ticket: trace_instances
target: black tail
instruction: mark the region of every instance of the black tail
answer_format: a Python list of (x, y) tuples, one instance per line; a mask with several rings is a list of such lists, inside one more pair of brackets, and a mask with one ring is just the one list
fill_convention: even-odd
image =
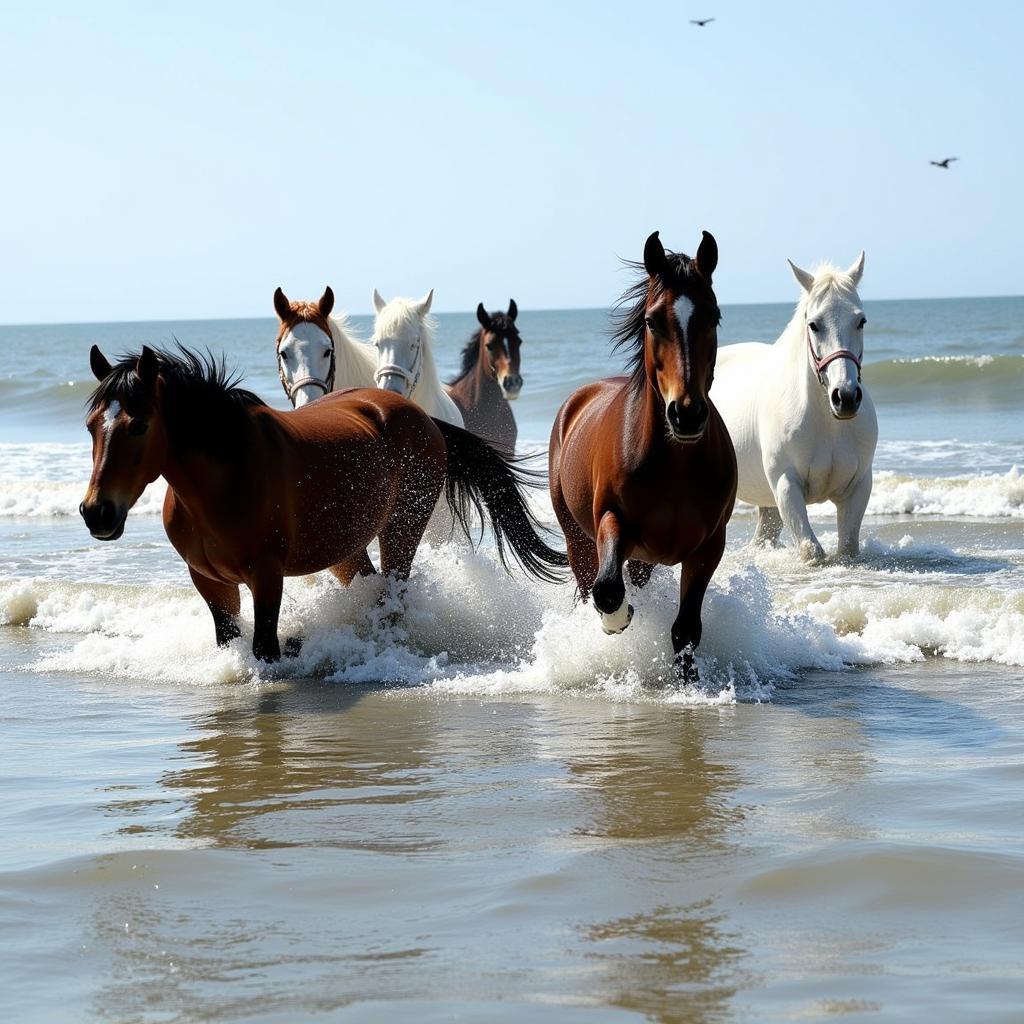
[(499, 559), (506, 570), (510, 569), (506, 549), (506, 541), (518, 563), (528, 574), (547, 582), (560, 582), (566, 577), (560, 570), (569, 566), (566, 554), (549, 547), (540, 535), (541, 527), (527, 504), (523, 488), (541, 485), (543, 474), (525, 469), (517, 458), (503, 454), (483, 439), (464, 429), (435, 418), (447, 445), (446, 498), (456, 524), (470, 537), (470, 515), (473, 510), (483, 519), (485, 510), (494, 532)]

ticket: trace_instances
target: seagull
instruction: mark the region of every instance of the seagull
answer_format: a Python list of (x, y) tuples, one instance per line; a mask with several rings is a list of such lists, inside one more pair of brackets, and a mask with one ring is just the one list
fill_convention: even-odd
[(715, 20), (715, 18), (709, 18), (701, 20), (690, 20), (690, 23), (699, 27), (703, 27), (709, 23)]
[(950, 163), (957, 160), (957, 157), (949, 157), (939, 161), (931, 160), (929, 164), (944, 169), (950, 169)]

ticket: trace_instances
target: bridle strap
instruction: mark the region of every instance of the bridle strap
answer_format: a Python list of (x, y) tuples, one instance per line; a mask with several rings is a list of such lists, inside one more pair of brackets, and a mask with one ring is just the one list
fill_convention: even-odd
[(857, 368), (857, 381), (861, 382), (862, 361), (852, 351), (845, 349), (839, 349), (819, 359), (815, 352), (812, 341), (812, 335), (809, 325), (807, 329), (808, 352), (819, 382), (824, 387), (828, 387), (824, 378), (824, 370), (833, 362), (840, 359), (850, 359)]
[(419, 381), (422, 371), (423, 364), (422, 351), (422, 338), (418, 337), (415, 345), (412, 368), (407, 368), (395, 363), (379, 365), (375, 373), (375, 382), (379, 387), (383, 377), (393, 375), (402, 378), (406, 383), (408, 396), (411, 396)]

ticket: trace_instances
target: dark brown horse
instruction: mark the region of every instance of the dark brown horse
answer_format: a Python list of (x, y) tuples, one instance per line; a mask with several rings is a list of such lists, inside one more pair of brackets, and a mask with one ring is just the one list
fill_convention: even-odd
[(626, 560), (633, 585), (645, 586), (654, 564), (682, 565), (680, 607), (671, 632), (679, 677), (687, 682), (698, 678), (693, 652), (702, 637), (701, 608), (707, 586), (722, 556), (737, 484), (736, 459), (728, 432), (709, 398), (716, 358), (719, 309), (711, 284), (718, 257), (715, 239), (705, 231), (695, 259), (665, 251), (655, 231), (645, 245), (642, 280), (622, 297), (615, 342), (632, 348), (630, 376), (602, 380), (580, 388), (561, 406), (550, 441), (550, 487), (553, 507), (567, 539), (569, 560), (583, 598), (592, 595), (606, 633), (622, 632), (634, 614), (626, 599), (622, 568)]
[(169, 484), (162, 514), (168, 538), (189, 567), (192, 581), (212, 612), (218, 645), (238, 637), (239, 584), (252, 591), (255, 621), (253, 652), (259, 659), (276, 660), (280, 655), (277, 627), (284, 577), (330, 569), (343, 584), (374, 571), (366, 547), (378, 537), (383, 574), (406, 579), (425, 526), (443, 487), (456, 521), (467, 530), (467, 516), (485, 506), (507, 569), (505, 542), (526, 571), (537, 578), (556, 579), (566, 557), (542, 542), (521, 490), (529, 474), (467, 431), (431, 419), (414, 404), (391, 392), (366, 388), (334, 393), (291, 413), (276, 412), (228, 376), (223, 363), (183, 350), (177, 355), (145, 348), (112, 366), (95, 345), (89, 358), (100, 384), (91, 397), (87, 424), (93, 438), (93, 471), (80, 511), (93, 537), (107, 541), (121, 537), (129, 510), (149, 483), (162, 475)]
[(460, 374), (449, 385), (449, 393), (462, 413), (467, 429), (500, 445), (509, 451), (514, 451), (517, 435), (517, 425), (509, 403), (517, 397), (522, 387), (522, 377), (520, 373), (520, 354), (521, 338), (515, 323), (518, 312), (516, 302), (511, 299), (507, 312), (488, 313), (481, 302), (477, 307), (477, 316), (480, 326), (463, 350)]

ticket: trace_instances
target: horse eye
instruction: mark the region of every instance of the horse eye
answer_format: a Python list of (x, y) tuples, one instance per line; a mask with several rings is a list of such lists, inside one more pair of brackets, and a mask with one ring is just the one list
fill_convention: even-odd
[(655, 324), (653, 318), (648, 316), (649, 317), (645, 317), (645, 324), (647, 328), (653, 331), (655, 330)]
[(288, 357), (288, 353), (285, 351), (279, 352), (279, 356), (282, 362), (287, 362)]
[(132, 436), (138, 437), (145, 433), (148, 427), (148, 422), (142, 419), (135, 418), (131, 420), (128, 425), (128, 433)]
[(819, 329), (817, 323), (812, 321), (808, 323), (809, 330), (813, 333), (818, 333)]
[(862, 317), (858, 325), (858, 329), (863, 329), (867, 322), (865, 317)]
[(330, 358), (331, 353), (331, 349), (325, 349), (323, 353), (323, 358)]

